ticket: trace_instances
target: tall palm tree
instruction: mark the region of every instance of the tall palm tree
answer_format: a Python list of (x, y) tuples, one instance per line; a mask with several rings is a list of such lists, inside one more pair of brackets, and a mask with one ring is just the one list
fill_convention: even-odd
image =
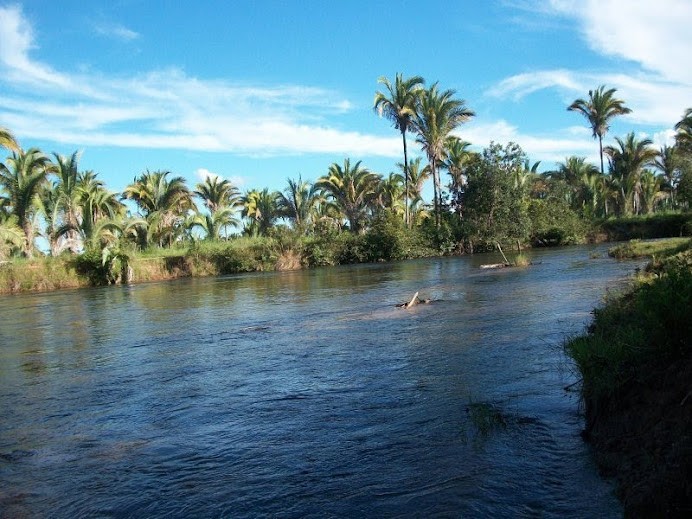
[(587, 119), (592, 130), (593, 139), (598, 138), (599, 142), (599, 149), (601, 165), (601, 173), (604, 173), (603, 156), (603, 148), (602, 141), (609, 128), (609, 121), (616, 116), (630, 113), (632, 110), (624, 106), (624, 101), (614, 97), (616, 89), (605, 90), (605, 85), (601, 85), (595, 91), (589, 90), (589, 100), (579, 99), (576, 100), (566, 109), (580, 113)]
[(278, 194), (278, 207), (282, 216), (289, 219), (293, 224), (295, 228), (304, 231), (306, 227), (313, 217), (317, 206), (321, 199), (319, 187), (307, 181), (303, 181), (300, 175), (297, 180), (287, 179), (287, 187), (284, 192)]
[(260, 235), (267, 235), (269, 231), (274, 225), (276, 221), (280, 216), (278, 205), (278, 198), (279, 194), (276, 192), (270, 192), (267, 187), (261, 191), (257, 190), (251, 190), (246, 193), (242, 200), (243, 208), (241, 213), (243, 217), (248, 219), (250, 223), (246, 228), (245, 232), (253, 236)]
[(45, 183), (40, 186), (36, 202), (38, 210), (41, 213), (43, 221), (43, 230), (42, 235), (48, 242), (52, 256), (56, 256), (65, 250), (70, 249), (75, 253), (79, 247), (79, 241), (76, 233), (77, 227), (69, 223), (65, 216), (63, 201), (61, 194), (58, 188), (47, 183)]
[(148, 170), (126, 187), (123, 193), (123, 198), (135, 201), (144, 215), (150, 226), (150, 235), (161, 246), (167, 242), (170, 247), (177, 234), (181, 229), (185, 213), (193, 207), (192, 194), (186, 185), (184, 178), (179, 176), (168, 179), (169, 171), (158, 171), (150, 172)]
[(351, 166), (350, 159), (346, 158), (343, 167), (334, 162), (329, 168), (327, 175), (319, 178), (316, 184), (320, 190), (334, 202), (346, 219), (352, 232), (360, 232), (364, 225), (368, 211), (376, 199), (380, 177), (361, 166), (361, 160)]
[(233, 208), (240, 204), (240, 196), (238, 188), (232, 184), (230, 180), (221, 178), (217, 176), (208, 176), (202, 183), (198, 183), (194, 192), (203, 202), (210, 212), (214, 212), (222, 208)]
[[(374, 108), (380, 116), (384, 116), (392, 122), (393, 126), (401, 132), (404, 151), (404, 162), (405, 196), (408, 197), (408, 166), (406, 132), (411, 128), (416, 112), (416, 108), (418, 101), (418, 96), (424, 84), (424, 79), (419, 76), (414, 76), (404, 79), (401, 73), (397, 73), (394, 85), (385, 77), (380, 77), (377, 82), (384, 85), (387, 91), (386, 93), (376, 91), (374, 102)], [(408, 210), (408, 198), (405, 202), (405, 218), (407, 225), (410, 225)]]
[(422, 91), (414, 123), (415, 132), (418, 134), (417, 141), (422, 147), (427, 156), (433, 179), (434, 189), (436, 224), (440, 225), (441, 195), (439, 173), (438, 169), (445, 156), (448, 138), (455, 129), (476, 114), (467, 108), (464, 100), (454, 99), (455, 90), (438, 91), (438, 85), (437, 81), (429, 89)]
[(619, 189), (621, 206), (621, 211), (628, 215), (633, 213), (637, 214), (641, 208), (641, 176), (643, 168), (654, 163), (658, 153), (652, 146), (652, 141), (648, 139), (637, 140), (633, 131), (623, 140), (616, 137), (617, 147), (609, 146), (603, 150), (609, 156), (611, 175)]
[(648, 169), (644, 169), (640, 176), (641, 192), (641, 213), (648, 214), (654, 212), (655, 207), (660, 200), (666, 197), (666, 193), (662, 191), (663, 183), (663, 178), (657, 175), (652, 171)]
[(0, 163), (0, 187), (5, 193), (12, 214), (16, 216), (18, 226), (23, 230), (25, 238), (23, 254), (30, 257), (33, 248), (34, 228), (33, 216), (36, 210), (35, 200), (41, 185), (46, 182), (47, 176), (52, 167), (51, 159), (36, 148), (32, 148), (26, 151), (13, 152), (12, 156), (6, 159), (6, 164)]
[(13, 152), (20, 152), (20, 147), (10, 130), (4, 127), (0, 127), (0, 147), (3, 147)]
[(62, 212), (64, 227), (66, 229), (66, 238), (73, 246), (77, 246), (78, 238), (79, 219), (80, 217), (78, 203), (78, 193), (79, 169), (78, 165), (81, 151), (75, 151), (71, 156), (67, 157), (53, 152), (55, 159), (54, 173), (57, 178), (54, 185), (54, 189), (58, 198), (56, 201), (59, 208)]

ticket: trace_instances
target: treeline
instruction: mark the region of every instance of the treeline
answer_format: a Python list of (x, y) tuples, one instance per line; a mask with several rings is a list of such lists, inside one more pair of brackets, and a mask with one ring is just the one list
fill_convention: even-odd
[[(228, 180), (212, 176), (192, 187), (183, 178), (168, 171), (145, 171), (120, 193), (109, 190), (96, 172), (79, 170), (79, 151), (69, 156), (22, 148), (8, 129), (0, 128), (0, 143), (10, 154), (0, 165), (0, 260), (46, 254), (36, 248), (39, 236), (52, 256), (96, 251), (105, 257), (196, 243), (227, 241), (243, 236), (264, 236), (288, 242), (287, 236), (314, 242), (324, 238), (335, 243), (358, 243), (360, 248), (385, 246), (370, 239), (333, 238), (342, 234), (359, 237), (380, 233), (383, 244), (397, 237), (382, 235), (383, 229), (402, 238), (408, 249), (397, 255), (381, 254), (383, 260), (434, 252), (486, 250), (497, 242), (512, 244), (562, 244), (582, 241), (594, 220), (688, 208), (692, 197), (692, 109), (677, 123), (676, 145), (656, 150), (649, 139), (638, 139), (633, 132), (601, 149), (609, 168), (589, 164), (584, 157), (569, 157), (554, 170), (541, 174), (517, 144), (492, 144), (480, 153), (472, 151), (469, 143), (454, 136), (460, 126), (475, 115), (453, 91), (440, 89), (437, 83), (427, 87), (421, 77), (404, 78), (400, 73), (393, 82), (380, 77), (383, 91), (375, 93), (374, 110), (391, 121), (403, 138), (403, 161), (386, 176), (372, 172), (362, 162), (349, 159), (331, 165), (315, 182), (299, 178), (288, 179), (284, 190), (252, 189), (243, 193)], [(630, 111), (615, 95), (615, 90), (601, 86), (567, 108), (585, 115), (600, 145), (612, 118)], [(412, 136), (425, 156), (408, 161), (407, 135)], [(432, 179), (433, 200), (423, 200), (424, 185)], [(372, 260), (379, 254), (354, 251), (352, 255)]]

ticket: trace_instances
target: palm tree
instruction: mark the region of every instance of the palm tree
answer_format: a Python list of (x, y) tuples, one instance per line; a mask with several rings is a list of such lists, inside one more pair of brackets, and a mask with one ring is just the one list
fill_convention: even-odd
[(653, 148), (651, 139), (636, 140), (635, 134), (631, 131), (624, 140), (616, 137), (617, 147), (609, 146), (603, 150), (609, 156), (611, 175), (619, 189), (621, 206), (621, 211), (628, 215), (633, 213), (637, 214), (641, 208), (641, 173), (645, 166), (654, 164), (658, 152)]
[(662, 177), (657, 175), (651, 170), (645, 169), (641, 174), (640, 180), (641, 190), (641, 205), (642, 213), (647, 214), (654, 212), (655, 206), (661, 199), (666, 197), (666, 193), (662, 191), (663, 181)]
[[(78, 185), (79, 177), (78, 164), (81, 152), (76, 150), (69, 158), (53, 152), (55, 159), (54, 173), (58, 177), (53, 187), (57, 196), (57, 207), (62, 213), (64, 222), (58, 227), (66, 229), (65, 234), (66, 238), (71, 244), (72, 249), (78, 245), (79, 212), (78, 201)], [(60, 224), (57, 221), (53, 224)]]
[(39, 189), (38, 196), (36, 200), (37, 207), (42, 216), (44, 222), (42, 235), (48, 242), (52, 256), (56, 256), (67, 249), (71, 249), (74, 253), (79, 247), (79, 242), (75, 234), (77, 227), (70, 224), (64, 216), (63, 198), (58, 188), (45, 183)]
[[(411, 128), (416, 112), (416, 108), (418, 101), (418, 96), (424, 84), (424, 78), (417, 76), (404, 79), (401, 73), (397, 72), (394, 85), (385, 77), (380, 77), (377, 81), (385, 86), (387, 93), (376, 91), (374, 102), (374, 108), (380, 116), (384, 116), (392, 122), (393, 126), (401, 132), (404, 151), (404, 164), (405, 196), (408, 197), (408, 162), (407, 153), (406, 132)], [(408, 198), (405, 202), (405, 218), (407, 225), (411, 225), (408, 210)]]
[(169, 171), (160, 171), (150, 172), (148, 170), (126, 187), (123, 193), (123, 198), (134, 200), (142, 211), (150, 227), (150, 235), (161, 247), (166, 241), (171, 246), (176, 235), (181, 229), (185, 213), (193, 207), (192, 194), (186, 185), (183, 177), (178, 176), (168, 179)]
[[(394, 172), (390, 172), (389, 176), (385, 178), (379, 183), (378, 200), (379, 205), (384, 209), (389, 209), (395, 214), (402, 214), (402, 205), (405, 201), (405, 188), (403, 175)], [(404, 210), (404, 215), (406, 214)]]
[(11, 255), (16, 251), (22, 250), (25, 240), (24, 234), (22, 230), (17, 224), (17, 218), (13, 215), (6, 218), (0, 216), (0, 260), (3, 260)]
[(335, 203), (346, 219), (352, 232), (360, 232), (365, 222), (367, 213), (376, 199), (380, 177), (361, 166), (361, 160), (351, 167), (350, 159), (346, 158), (343, 167), (334, 162), (329, 168), (328, 174), (318, 179), (316, 186)]
[(677, 146), (687, 153), (692, 153), (692, 108), (688, 108), (685, 112), (682, 119), (675, 125), (676, 132), (676, 142)]
[(34, 226), (33, 218), (36, 208), (36, 199), (40, 186), (46, 181), (48, 172), (53, 168), (49, 157), (41, 152), (36, 148), (32, 148), (26, 151), (13, 152), (12, 156), (7, 159), (5, 164), (0, 163), (0, 186), (5, 192), (12, 214), (16, 217), (18, 226), (23, 230), (25, 238), (23, 254), (30, 257), (33, 248)]
[(240, 196), (238, 188), (232, 184), (230, 180), (221, 178), (217, 176), (208, 176), (203, 183), (198, 183), (194, 192), (203, 202), (210, 212), (214, 212), (222, 208), (233, 208), (240, 203)]
[(679, 166), (678, 147), (664, 145), (661, 148), (655, 160), (654, 166), (660, 171), (666, 181), (662, 186), (664, 190), (668, 193), (668, 198), (670, 207), (675, 207), (675, 191), (680, 171)]
[(436, 221), (438, 227), (440, 222), (441, 194), (438, 168), (444, 159), (449, 136), (459, 126), (476, 114), (467, 108), (464, 100), (454, 99), (455, 90), (438, 91), (438, 85), (436, 81), (428, 90), (424, 90), (421, 94), (414, 123), (415, 130), (418, 135), (417, 141), (422, 147), (427, 156), (433, 178), (434, 190), (434, 202)]
[(472, 144), (453, 136), (448, 139), (444, 161), (441, 165), (449, 174), (451, 178), (450, 188), (454, 193), (460, 190), (466, 185), (465, 169), (474, 153), (469, 148)]
[(255, 190), (248, 191), (242, 200), (243, 207), (241, 215), (250, 221), (249, 225), (246, 227), (245, 232), (253, 236), (260, 235), (267, 235), (269, 231), (276, 221), (280, 216), (278, 205), (278, 192), (271, 192), (266, 188), (261, 191)]
[(282, 216), (291, 220), (295, 228), (304, 231), (306, 227), (313, 217), (317, 206), (321, 199), (319, 188), (307, 181), (303, 181), (299, 174), (298, 180), (287, 179), (288, 186), (283, 193), (278, 193), (278, 208)]
[(601, 85), (595, 91), (589, 90), (589, 100), (579, 99), (575, 100), (567, 109), (571, 111), (579, 112), (588, 120), (592, 130), (593, 139), (598, 138), (601, 166), (601, 173), (604, 173), (602, 140), (609, 128), (609, 121), (616, 116), (630, 113), (632, 110), (624, 106), (624, 101), (614, 98), (615, 88), (605, 91), (605, 85)]
[(595, 193), (594, 189), (597, 182), (595, 175), (600, 174), (597, 167), (592, 164), (587, 162), (585, 157), (570, 156), (566, 158), (564, 163), (559, 163), (557, 173), (552, 177), (564, 180), (570, 188), (570, 198), (568, 201), (574, 210), (583, 209), (585, 205), (593, 207)]
[(0, 147), (3, 147), (13, 152), (20, 152), (20, 147), (10, 130), (4, 127), (0, 127)]
[(99, 224), (102, 220), (113, 222), (124, 215), (125, 207), (118, 199), (117, 194), (106, 189), (104, 182), (97, 178), (97, 174), (92, 171), (79, 172), (77, 187), (77, 202), (80, 209), (81, 217), (80, 228), (83, 240), (87, 246), (100, 240), (99, 232), (112, 231), (112, 226)]
[(203, 229), (206, 235), (206, 239), (211, 240), (220, 240), (222, 237), (222, 231), (229, 226), (237, 227), (240, 222), (234, 216), (235, 212), (235, 208), (226, 206), (222, 206), (208, 214), (197, 213), (192, 216), (191, 220), (188, 224), (190, 228), (199, 227)]

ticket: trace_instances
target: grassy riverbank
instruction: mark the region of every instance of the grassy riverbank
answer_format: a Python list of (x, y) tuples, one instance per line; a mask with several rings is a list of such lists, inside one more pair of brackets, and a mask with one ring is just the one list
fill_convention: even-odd
[(0, 293), (51, 290), (128, 282), (139, 282), (276, 270), (288, 270), (348, 264), (398, 260), (442, 255), (448, 251), (448, 244), (438, 245), (434, 238), (419, 232), (407, 232), (384, 221), (363, 234), (340, 232), (327, 233), (317, 236), (302, 236), (288, 232), (271, 237), (239, 237), (226, 241), (199, 241), (180, 247), (151, 249), (143, 252), (130, 249), (111, 249), (106, 253), (96, 250), (77, 255), (64, 255), (57, 257), (16, 258), (0, 263)]
[[(571, 340), (566, 346), (567, 353), (574, 359), (583, 378), (582, 393), (586, 416), (586, 435), (604, 472), (616, 478), (627, 517), (682, 516), (692, 511), (692, 252), (688, 244), (676, 241), (657, 242), (655, 249), (659, 255), (649, 274), (639, 278), (628, 293), (610, 300), (595, 312), (594, 320), (586, 335)], [(624, 256), (628, 247), (630, 257), (651, 248), (650, 244), (634, 243), (613, 251), (614, 255)]]

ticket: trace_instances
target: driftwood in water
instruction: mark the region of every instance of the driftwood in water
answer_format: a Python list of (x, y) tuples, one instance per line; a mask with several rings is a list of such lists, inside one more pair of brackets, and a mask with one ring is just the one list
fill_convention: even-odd
[(419, 293), (420, 292), (416, 292), (408, 303), (397, 304), (396, 307), (403, 308), (407, 309), (415, 305), (420, 304), (427, 304), (431, 302), (431, 300), (429, 299), (421, 299), (418, 297)]
[(480, 265), (481, 270), (482, 269), (497, 269), (509, 267), (513, 266), (509, 263), (498, 263), (496, 264), (484, 264)]

